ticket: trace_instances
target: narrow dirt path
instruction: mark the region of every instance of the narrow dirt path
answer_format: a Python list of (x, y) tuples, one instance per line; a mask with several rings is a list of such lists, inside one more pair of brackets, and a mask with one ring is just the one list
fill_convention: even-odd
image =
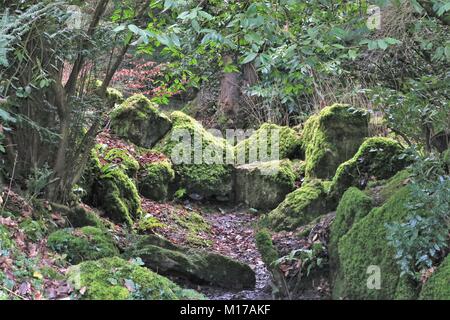
[(237, 291), (233, 292), (225, 289), (206, 287), (199, 288), (208, 298), (216, 300), (229, 300), (234, 299), (257, 300), (271, 299), (270, 274), (266, 268), (256, 247), (254, 227), (258, 217), (247, 210), (240, 208), (224, 208), (217, 207), (216, 210), (208, 210), (208, 212), (203, 212), (203, 216), (211, 224), (211, 237), (212, 245), (209, 249), (247, 264), (255, 271), (256, 277), (256, 286), (254, 290)]

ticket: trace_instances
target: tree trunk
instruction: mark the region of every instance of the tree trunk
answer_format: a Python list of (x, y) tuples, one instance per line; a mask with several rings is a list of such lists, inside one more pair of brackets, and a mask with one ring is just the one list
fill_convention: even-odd
[[(230, 72), (228, 73), (224, 72), (221, 79), (220, 85), (220, 89), (218, 101), (219, 112), (230, 120), (234, 121), (239, 111), (240, 103), (240, 74), (236, 72)], [(234, 58), (232, 54), (228, 54), (223, 57), (224, 66), (229, 65), (234, 63)]]

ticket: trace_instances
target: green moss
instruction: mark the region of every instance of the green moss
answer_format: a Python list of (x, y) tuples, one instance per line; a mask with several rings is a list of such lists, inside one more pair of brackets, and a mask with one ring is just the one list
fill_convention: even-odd
[(169, 280), (149, 270), (117, 257), (101, 259), (97, 261), (88, 261), (70, 268), (68, 274), (68, 279), (78, 291), (85, 286), (86, 292), (80, 298), (84, 300), (155, 300), (204, 299), (204, 296), (192, 290), (184, 290)]
[[(157, 150), (162, 152), (173, 159), (175, 156), (185, 158), (189, 162), (181, 161), (173, 164), (176, 175), (176, 180), (178, 187), (186, 189), (188, 194), (198, 194), (204, 197), (209, 197), (218, 196), (222, 197), (229, 196), (232, 191), (232, 165), (227, 165), (226, 156), (231, 155), (233, 162), (233, 151), (231, 147), (224, 139), (216, 137), (204, 129), (202, 125), (182, 112), (176, 111), (171, 114), (171, 119), (173, 124), (172, 131), (168, 133), (164, 139), (156, 146)], [(176, 134), (184, 133), (190, 140), (192, 146), (184, 145), (188, 150), (177, 150), (182, 141), (176, 139)], [(195, 144), (196, 151), (194, 147), (194, 142), (201, 139), (201, 143)], [(206, 162), (206, 158), (210, 158), (215, 161)], [(184, 154), (185, 151), (190, 153)]]
[(39, 220), (34, 220), (30, 218), (28, 218), (21, 222), (19, 226), (22, 230), (27, 236), (30, 240), (35, 242), (43, 238), (47, 233), (48, 229), (43, 221)]
[(138, 181), (138, 185), (140, 193), (145, 197), (157, 201), (163, 201), (167, 199), (170, 185), (173, 181), (175, 177), (175, 173), (170, 162), (168, 161), (160, 161), (162, 162), (157, 162), (146, 164), (144, 168), (140, 171)]
[(211, 284), (223, 287), (239, 289), (253, 288), (255, 284), (255, 275), (249, 266), (224, 256), (197, 249), (193, 249), (177, 246), (166, 241), (162, 241), (154, 237), (144, 237), (139, 241), (134, 244), (134, 249), (127, 251), (127, 255), (135, 257), (140, 257), (148, 267), (163, 274), (179, 276), (190, 280), (195, 283), (204, 284)]
[(8, 229), (5, 226), (1, 225), (0, 226), (0, 250), (5, 250), (13, 248), (14, 244), (14, 243)]
[[(336, 276), (335, 272), (339, 269), (339, 265), (338, 244), (340, 239), (351, 229), (352, 225), (367, 215), (370, 211), (373, 205), (371, 198), (357, 188), (351, 187), (344, 194), (341, 199), (337, 208), (335, 220), (333, 222), (330, 229), (330, 237), (328, 245), (328, 249), (330, 261), (331, 275), (332, 282)], [(341, 294), (339, 285), (335, 286), (333, 293), (333, 297), (339, 297)]]
[(441, 264), (424, 285), (419, 295), (419, 299), (424, 300), (450, 300), (450, 255), (448, 255)]
[(186, 215), (179, 215), (175, 213), (173, 216), (176, 224), (186, 231), (186, 239), (189, 244), (196, 246), (208, 246), (212, 243), (203, 239), (200, 235), (202, 233), (208, 233), (211, 231), (211, 227), (208, 223), (199, 213), (195, 212), (190, 212)]
[(353, 156), (362, 142), (364, 138), (368, 136), (368, 124), (369, 118), (368, 114), (361, 110), (353, 109), (346, 105), (337, 104), (324, 108), (319, 114), (311, 117), (306, 121), (302, 135), (302, 141), (305, 152), (306, 163), (305, 172), (308, 178), (314, 177), (328, 179), (334, 176), (336, 169), (340, 164)]
[(395, 300), (416, 300), (418, 295), (418, 287), (417, 283), (413, 280), (406, 276), (401, 276), (397, 285), (397, 286), (394, 297)]
[(115, 169), (104, 174), (99, 178), (97, 187), (95, 193), (96, 199), (94, 203), (104, 210), (106, 216), (110, 218), (114, 221), (120, 223), (124, 222), (130, 225), (132, 225), (134, 219), (139, 219), (142, 213), (139, 194), (133, 181), (124, 173), (121, 170)]
[(123, 170), (130, 177), (135, 177), (137, 172), (139, 169), (139, 164), (137, 160), (133, 156), (129, 154), (127, 150), (117, 148), (113, 148), (108, 151), (104, 157), (104, 160), (108, 161), (108, 162), (116, 165)]
[(380, 180), (373, 184), (368, 186), (365, 192), (371, 196), (375, 201), (377, 205), (381, 205), (394, 193), (403, 186), (409, 181), (410, 174), (410, 170), (402, 170), (389, 179), (385, 180)]
[(154, 146), (171, 128), (171, 123), (168, 117), (158, 110), (157, 105), (153, 103), (142, 94), (132, 96), (111, 112), (111, 127), (112, 131), (121, 137), (129, 140), (139, 146), (150, 148)]
[[(265, 123), (248, 138), (238, 143), (234, 148), (235, 155), (239, 160), (241, 156), (247, 164), (250, 161), (249, 156), (250, 151), (254, 147), (256, 152), (255, 155), (257, 157), (256, 161), (267, 161), (272, 160), (275, 155), (272, 155), (272, 147), (279, 153), (277, 159), (284, 159), (288, 158), (291, 159), (302, 158), (304, 153), (301, 144), (300, 137), (295, 130), (285, 126), (279, 126), (275, 124)], [(267, 147), (267, 153), (268, 159), (264, 159), (266, 154), (261, 153), (260, 146), (262, 144)], [(278, 142), (275, 147), (272, 144), (272, 136), (278, 132)]]
[[(396, 222), (404, 222), (408, 215), (407, 205), (411, 200), (412, 196), (408, 185), (395, 192), (387, 202), (381, 207), (373, 209), (369, 214), (354, 224), (352, 228), (341, 238), (338, 244), (339, 261), (340, 265), (339, 270), (339, 284), (341, 296), (353, 299), (394, 299), (400, 279), (400, 271), (396, 261), (394, 249), (388, 243), (386, 237), (386, 224)], [(378, 266), (381, 271), (381, 287), (379, 290), (375, 289), (368, 289), (367, 284), (368, 275), (367, 272), (369, 266)]]
[(261, 255), (263, 261), (268, 268), (272, 270), (272, 265), (279, 257), (278, 253), (272, 241), (271, 235), (268, 229), (263, 228), (256, 233), (255, 239), (257, 248)]
[(300, 188), (287, 195), (286, 199), (275, 209), (261, 220), (261, 224), (275, 230), (292, 230), (310, 222), (319, 216), (329, 212), (334, 204), (329, 201), (328, 196), (328, 184), (319, 180), (313, 180), (303, 184)]
[(69, 262), (74, 264), (86, 260), (91, 260), (118, 255), (119, 253), (110, 235), (104, 230), (89, 226), (78, 229), (69, 229), (59, 230), (49, 235), (47, 243), (50, 248), (55, 251), (62, 254), (66, 254)]
[(357, 153), (349, 160), (339, 166), (332, 181), (332, 192), (338, 200), (342, 194), (348, 187), (353, 186), (363, 188), (366, 186), (370, 179), (375, 179), (380, 180), (390, 178), (405, 167), (408, 163), (400, 157), (403, 150), (399, 143), (391, 139), (380, 137), (373, 137), (365, 140), (360, 147)]
[[(123, 102), (124, 100), (123, 94), (118, 90), (114, 88), (110, 87), (109, 86), (106, 90), (106, 96), (108, 105), (111, 109), (115, 104), (119, 104)], [(96, 80), (92, 82), (92, 88), (95, 90), (99, 90), (102, 85), (102, 81), (98, 80)]]

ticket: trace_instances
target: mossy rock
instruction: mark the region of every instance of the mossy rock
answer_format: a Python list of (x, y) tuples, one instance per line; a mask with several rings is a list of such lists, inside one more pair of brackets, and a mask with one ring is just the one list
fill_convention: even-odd
[(347, 105), (337, 104), (322, 109), (320, 113), (311, 117), (306, 121), (302, 135), (302, 141), (305, 152), (306, 167), (305, 171), (307, 178), (312, 178), (331, 179), (334, 175), (337, 168), (340, 164), (349, 159), (354, 155), (363, 141), (368, 135), (368, 128), (369, 116), (365, 111), (353, 108)]
[(146, 164), (139, 172), (138, 183), (138, 187), (140, 194), (147, 198), (157, 201), (163, 201), (167, 199), (169, 192), (169, 186), (173, 181), (175, 177), (175, 173), (170, 162), (168, 161), (155, 162)]
[(88, 226), (80, 229), (65, 229), (56, 231), (50, 234), (47, 242), (50, 249), (62, 254), (66, 254), (69, 262), (73, 264), (76, 264), (82, 261), (99, 259), (105, 257), (117, 256), (119, 252), (113, 241), (111, 236), (107, 231)]
[(97, 181), (93, 193), (93, 205), (100, 208), (104, 211), (106, 217), (117, 223), (127, 223), (128, 225), (132, 225), (134, 220), (139, 219), (142, 214), (141, 201), (135, 184), (132, 179), (127, 176), (124, 172), (118, 169), (112, 169), (112, 170), (100, 176)]
[(276, 231), (287, 230), (292, 230), (303, 225), (307, 224), (316, 218), (331, 211), (334, 207), (335, 203), (329, 199), (328, 192), (329, 186), (329, 182), (318, 180), (313, 180), (306, 182), (298, 189), (288, 194), (283, 202), (276, 208), (262, 218), (261, 222), (262, 226), (266, 226)]
[[(339, 298), (362, 299), (385, 299), (390, 300), (400, 295), (399, 290), (403, 291), (404, 287), (401, 282), (400, 269), (395, 259), (395, 250), (387, 241), (387, 235), (386, 224), (398, 222), (403, 223), (409, 214), (407, 206), (412, 200), (412, 195), (409, 185), (401, 188), (390, 197), (383, 206), (371, 210), (369, 214), (353, 224), (352, 228), (339, 240), (338, 244), (339, 264), (338, 277), (335, 282), (334, 287), (339, 289)], [(367, 282), (369, 275), (367, 274), (369, 266), (376, 266), (380, 268), (381, 272), (381, 285), (380, 289), (368, 289)]]
[(419, 295), (419, 299), (424, 300), (450, 300), (450, 255), (448, 255), (441, 264), (424, 285)]
[(122, 169), (128, 176), (132, 178), (135, 177), (139, 169), (139, 164), (137, 160), (133, 156), (129, 154), (127, 150), (122, 149), (118, 148), (114, 148), (107, 151), (104, 157), (104, 160), (113, 165), (115, 165)]
[(62, 214), (68, 221), (69, 226), (73, 228), (79, 228), (87, 226), (91, 226), (96, 227), (101, 229), (105, 229), (105, 225), (97, 213), (91, 210), (86, 209), (79, 205), (72, 207), (70, 207), (54, 203), (52, 203), (51, 206), (52, 212), (56, 212)]
[(273, 269), (273, 263), (279, 259), (279, 255), (273, 243), (271, 234), (269, 230), (265, 228), (259, 230), (256, 234), (255, 239), (256, 245), (261, 255), (262, 260), (269, 270)]
[(235, 171), (235, 200), (239, 203), (244, 203), (252, 208), (261, 209), (273, 209), (283, 201), (286, 195), (294, 190), (295, 186), (296, 175), (289, 160), (285, 160), (279, 161), (276, 160), (262, 163), (259, 162), (238, 166)]
[(162, 274), (181, 277), (199, 284), (208, 284), (226, 288), (239, 289), (253, 289), (256, 281), (254, 272), (249, 266), (221, 255), (207, 252), (202, 250), (192, 249), (174, 245), (155, 236), (147, 236), (138, 241), (131, 250), (127, 252), (127, 256), (132, 257), (139, 257), (144, 261), (145, 266)]
[(392, 139), (380, 137), (373, 137), (365, 140), (359, 148), (357, 153), (349, 160), (341, 164), (338, 168), (332, 182), (332, 192), (338, 200), (342, 194), (348, 187), (353, 186), (364, 189), (371, 179), (380, 180), (387, 179), (393, 176), (399, 171), (405, 168), (409, 163), (401, 157), (403, 149), (399, 143)]
[[(285, 159), (297, 159), (305, 157), (302, 147), (300, 135), (293, 129), (286, 126), (279, 126), (275, 124), (265, 123), (248, 138), (238, 143), (234, 148), (235, 153), (238, 165), (255, 162), (264, 162), (272, 160)], [(274, 149), (276, 153), (272, 154), (272, 149)]]
[[(112, 108), (117, 104), (123, 103), (124, 99), (123, 94), (118, 90), (114, 88), (110, 87), (109, 86), (106, 90), (107, 107)], [(102, 81), (98, 80), (94, 80), (91, 84), (92, 88), (96, 91), (102, 86)]]
[(196, 194), (203, 198), (231, 198), (233, 187), (233, 169), (234, 155), (232, 147), (223, 139), (215, 136), (209, 132), (199, 123), (194, 119), (179, 111), (172, 113), (170, 117), (173, 124), (173, 128), (159, 144), (155, 148), (171, 158), (176, 175), (176, 179), (175, 184), (180, 188), (186, 189), (187, 194)]
[[(371, 210), (373, 206), (373, 200), (362, 191), (354, 187), (351, 187), (345, 192), (340, 201), (336, 211), (336, 215), (330, 229), (330, 237), (328, 247), (330, 265), (331, 275), (330, 273), (332, 285), (336, 276), (335, 272), (339, 269), (339, 263), (338, 244), (340, 239), (351, 229), (352, 225), (367, 215)], [(341, 294), (338, 286), (333, 292), (335, 297), (339, 297)]]
[(409, 169), (405, 169), (396, 173), (394, 176), (386, 180), (378, 180), (368, 184), (364, 192), (370, 196), (375, 202), (376, 206), (380, 206), (388, 200), (397, 190), (406, 185), (410, 180), (411, 173)]
[(86, 287), (86, 291), (79, 298), (83, 300), (191, 300), (205, 299), (204, 296), (192, 290), (187, 290), (183, 289), (168, 279), (134, 263), (124, 260), (118, 257), (111, 258), (105, 258), (95, 261), (87, 261), (72, 267), (68, 270), (67, 277), (68, 281), (73, 285), (76, 291)]
[(154, 146), (171, 128), (171, 120), (159, 110), (157, 106), (148, 99), (142, 94), (132, 96), (111, 112), (111, 128), (114, 133), (121, 137), (130, 141), (139, 146), (150, 148)]

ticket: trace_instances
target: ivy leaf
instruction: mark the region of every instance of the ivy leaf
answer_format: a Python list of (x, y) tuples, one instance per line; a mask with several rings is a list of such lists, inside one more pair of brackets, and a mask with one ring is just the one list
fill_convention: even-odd
[(251, 53), (250, 53), (242, 60), (241, 64), (246, 64), (252, 62), (256, 58), (258, 54), (253, 52)]

